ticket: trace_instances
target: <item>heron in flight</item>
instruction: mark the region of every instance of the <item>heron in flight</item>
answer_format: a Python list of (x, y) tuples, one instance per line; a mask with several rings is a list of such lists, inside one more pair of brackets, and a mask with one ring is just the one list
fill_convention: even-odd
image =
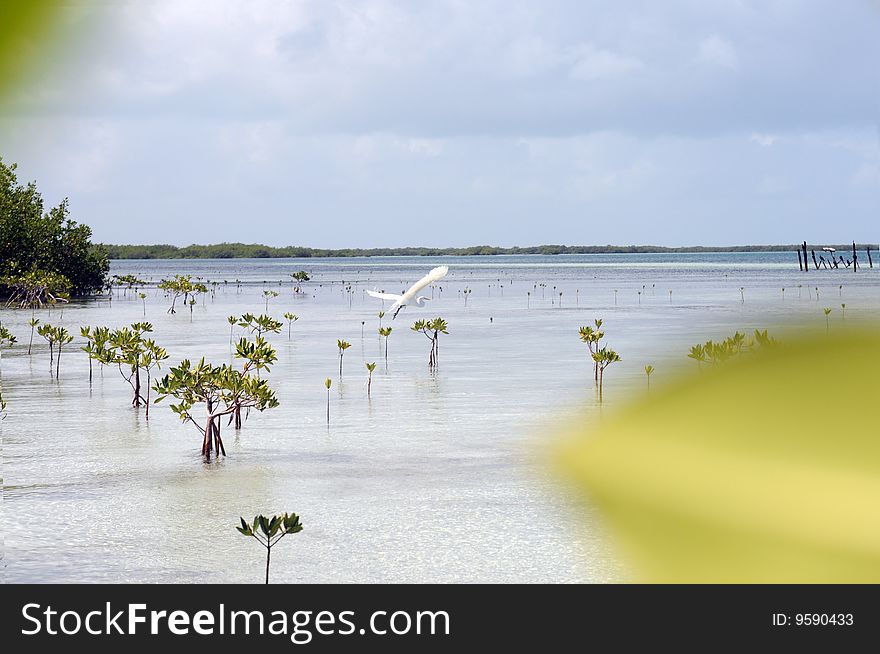
[(416, 306), (423, 307), (430, 298), (423, 296), (417, 296), (418, 292), (428, 285), (445, 277), (448, 272), (448, 266), (440, 266), (433, 269), (426, 275), (414, 284), (405, 292), (401, 295), (372, 291), (366, 291), (369, 296), (385, 300), (394, 301), (388, 311), (393, 311), (392, 319), (396, 317), (400, 310), (405, 306), (411, 303), (417, 304)]

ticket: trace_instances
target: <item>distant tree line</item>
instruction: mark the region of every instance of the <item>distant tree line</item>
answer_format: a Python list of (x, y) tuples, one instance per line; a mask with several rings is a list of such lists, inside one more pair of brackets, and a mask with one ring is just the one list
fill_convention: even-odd
[(60, 292), (82, 295), (99, 291), (104, 288), (109, 267), (106, 251), (91, 243), (91, 229), (86, 225), (78, 223), (71, 218), (67, 199), (45, 212), (43, 200), (34, 182), (22, 185), (17, 178), (15, 164), (7, 165), (0, 158), (0, 297), (8, 297), (16, 293), (31, 293), (43, 287)]
[[(166, 244), (148, 245), (102, 245), (110, 259), (213, 259), (236, 258), (311, 258), (336, 257), (424, 256), (525, 255), (656, 253), (750, 252), (794, 251), (798, 245), (749, 245), (718, 247), (697, 246), (681, 247), (669, 247), (649, 245), (632, 245), (628, 246), (606, 245), (579, 246), (547, 245), (524, 247), (499, 247), (484, 245), (459, 248), (430, 248), (426, 247), (322, 249), (296, 246), (275, 247), (259, 244), (222, 243), (211, 245), (192, 245), (181, 247)], [(846, 249), (846, 245), (839, 245), (837, 249)]]

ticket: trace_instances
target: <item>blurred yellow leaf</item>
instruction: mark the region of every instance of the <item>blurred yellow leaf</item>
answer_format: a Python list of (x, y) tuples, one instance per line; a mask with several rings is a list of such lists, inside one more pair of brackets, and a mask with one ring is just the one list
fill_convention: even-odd
[(693, 373), (660, 389), (594, 428), (574, 427), (562, 450), (562, 463), (604, 513), (638, 582), (880, 582), (880, 377), (880, 332), (868, 329), (798, 337), (782, 336), (783, 346)]

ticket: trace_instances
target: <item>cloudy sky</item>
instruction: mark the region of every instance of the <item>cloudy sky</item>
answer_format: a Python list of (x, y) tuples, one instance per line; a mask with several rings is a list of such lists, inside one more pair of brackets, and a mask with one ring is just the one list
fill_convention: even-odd
[(68, 15), (69, 29), (98, 24), (79, 42), (57, 53), (37, 83), (4, 101), (0, 115), (0, 157), (18, 162), (22, 177), (38, 181), (49, 203), (69, 195), (74, 216), (92, 226), (97, 240), (116, 243), (245, 241), (321, 247), (496, 244), (726, 244), (880, 240), (880, 8), (878, 0), (634, 1), (337, 1), (172, 0), (124, 2), (94, 1)]

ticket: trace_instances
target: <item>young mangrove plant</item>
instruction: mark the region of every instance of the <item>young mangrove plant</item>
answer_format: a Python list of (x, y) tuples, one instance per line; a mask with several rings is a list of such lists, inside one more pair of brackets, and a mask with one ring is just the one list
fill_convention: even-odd
[(380, 327), (378, 331), (380, 337), (384, 337), (385, 340), (384, 357), (387, 369), (388, 349), (388, 339), (392, 332), (393, 328), (391, 327), (386, 327), (382, 328)]
[(143, 317), (147, 316), (146, 315), (146, 303), (145, 305), (146, 294), (142, 292), (138, 292), (138, 297), (142, 302), (143, 313)]
[(439, 333), (448, 334), (448, 326), (445, 320), (440, 317), (429, 320), (419, 320), (415, 322), (411, 328), (412, 331), (423, 333), (431, 343), (428, 365), (431, 370), (437, 365), (439, 352)]
[(613, 363), (619, 362), (622, 360), (615, 351), (606, 346), (603, 346), (591, 356), (595, 362), (599, 371), (599, 401), (602, 402), (603, 394), (604, 370)]
[(58, 347), (56, 362), (56, 369), (55, 374), (56, 380), (60, 378), (60, 363), (63, 346), (72, 342), (73, 340), (73, 336), (69, 334), (65, 328), (59, 326), (52, 329), (54, 333), (53, 338)]
[(827, 335), (830, 331), (830, 318), (829, 318), (832, 311), (831, 307), (827, 307), (823, 309), (823, 311), (826, 322), (826, 333)]
[(365, 365), (368, 372), (368, 383), (367, 381), (368, 397), (372, 396), (371, 395), (371, 387), (372, 375), (374, 371), (376, 366), (376, 362), (366, 362)]
[(303, 292), (302, 287), (303, 283), (310, 281), (310, 274), (303, 270), (300, 270), (290, 275), (293, 280), (294, 284), (294, 292), (298, 294)]
[(265, 310), (268, 314), (268, 307), (270, 299), (278, 296), (280, 294), (276, 291), (272, 290), (264, 290), (263, 295), (265, 299)]
[(600, 340), (604, 337), (604, 333), (601, 329), (603, 323), (602, 319), (594, 319), (594, 326), (581, 326), (579, 329), (579, 337), (588, 347), (591, 358), (594, 363), (594, 381), (599, 382), (599, 368), (594, 356), (600, 347)]
[(33, 270), (25, 274), (8, 276), (0, 278), (0, 286), (7, 287), (9, 294), (7, 302), (7, 307), (20, 309), (29, 308), (41, 308), (47, 305), (51, 306), (59, 302), (67, 302), (72, 285), (69, 279), (63, 275), (42, 270)]
[(743, 333), (737, 332), (723, 341), (715, 342), (711, 340), (692, 346), (687, 356), (696, 361), (700, 365), (704, 363), (715, 365), (725, 362), (744, 353), (764, 348), (771, 348), (778, 345), (778, 341), (769, 335), (766, 330), (761, 331), (756, 329), (751, 337), (747, 339)]
[(297, 315), (290, 312), (286, 312), (282, 315), (288, 322), (288, 340), (292, 339), (291, 338), (291, 332), (292, 324), (299, 319)]
[(86, 344), (79, 348), (87, 354), (89, 361), (89, 383), (91, 387), (93, 376), (93, 361), (97, 359), (94, 353), (105, 347), (110, 335), (110, 331), (108, 327), (97, 327), (93, 329), (89, 326), (80, 327), (80, 333), (82, 337), (86, 339)]
[(4, 326), (0, 325), (0, 374), (2, 374), (2, 351), (4, 347), (9, 347), (15, 344), (17, 341), (16, 337)]
[(54, 347), (56, 334), (55, 329), (52, 325), (48, 323), (37, 325), (37, 334), (43, 338), (48, 344), (50, 355), (50, 372), (54, 362)]
[(40, 319), (32, 317), (28, 323), (31, 328), (27, 354), (30, 356), (32, 351), (33, 338), (35, 330), (40, 323)]
[(654, 367), (651, 365), (646, 365), (644, 369), (646, 374), (647, 384), (647, 388), (649, 392), (650, 390), (651, 380), (651, 376), (654, 371)]
[(301, 532), (303, 527), (296, 513), (285, 513), (279, 516), (266, 517), (262, 515), (255, 516), (253, 522), (249, 524), (241, 517), (241, 526), (236, 528), (242, 535), (254, 538), (258, 542), (266, 549), (265, 583), (269, 584), (269, 577), (271, 550), (284, 536)]
[(339, 356), (339, 374), (342, 378), (343, 370), (343, 358), (344, 352), (352, 345), (346, 341), (337, 339), (337, 345)]
[(233, 315), (227, 316), (227, 321), (230, 326), (230, 338), (229, 336), (230, 343), (232, 343), (234, 334), (234, 328), (238, 322), (238, 317)]
[[(260, 371), (264, 369), (269, 373), (270, 367), (277, 359), (277, 352), (263, 337), (257, 336), (253, 342), (243, 338), (236, 344), (235, 358), (243, 360), (241, 374), (247, 376), (252, 372), (256, 372), (256, 378), (260, 379)], [(229, 422), (234, 424), (235, 429), (241, 429), (242, 425), (241, 408), (250, 408), (240, 405), (235, 407)]]
[(325, 378), (324, 385), (326, 389), (327, 393), (326, 417), (328, 426), (329, 428), (330, 418), (330, 391), (332, 384), (332, 380), (329, 378)]
[(138, 278), (135, 275), (128, 274), (124, 275), (112, 275), (110, 287), (115, 286), (123, 289), (123, 295), (127, 295), (128, 291), (135, 290), (146, 285), (147, 282)]
[[(220, 431), (220, 422), (223, 416), (240, 416), (241, 409), (253, 409), (260, 411), (278, 406), (278, 402), (267, 381), (250, 375), (229, 365), (213, 366), (202, 358), (195, 366), (188, 360), (183, 361), (155, 384), (154, 389), (157, 393), (156, 404), (168, 396), (178, 400), (177, 404), (171, 404), (171, 409), (182, 421), (192, 423), (203, 437), (201, 453), (206, 459), (210, 459), (212, 448), (216, 456), (226, 455)], [(200, 425), (193, 416), (193, 408), (203, 404), (205, 413), (204, 424)]]
[(207, 286), (199, 281), (193, 282), (190, 275), (177, 275), (170, 279), (164, 279), (158, 284), (158, 288), (171, 297), (171, 304), (167, 312), (172, 314), (176, 313), (176, 303), (177, 299), (182, 297), (185, 304), (190, 304), (190, 299), (194, 300), (197, 295), (207, 293)]
[(258, 316), (248, 313), (244, 313), (239, 319), (237, 324), (257, 337), (262, 337), (268, 333), (280, 333), (283, 326), (282, 322), (275, 319), (268, 315), (264, 314)]
[[(133, 394), (131, 405), (136, 408), (145, 405), (147, 418), (149, 415), (150, 378), (154, 368), (159, 368), (162, 361), (168, 358), (166, 350), (144, 335), (153, 331), (152, 323), (142, 322), (110, 332), (105, 342), (95, 343), (94, 350), (88, 355), (103, 365), (116, 365), (123, 379), (131, 386)], [(146, 395), (142, 394), (142, 372), (147, 378), (147, 386)]]

